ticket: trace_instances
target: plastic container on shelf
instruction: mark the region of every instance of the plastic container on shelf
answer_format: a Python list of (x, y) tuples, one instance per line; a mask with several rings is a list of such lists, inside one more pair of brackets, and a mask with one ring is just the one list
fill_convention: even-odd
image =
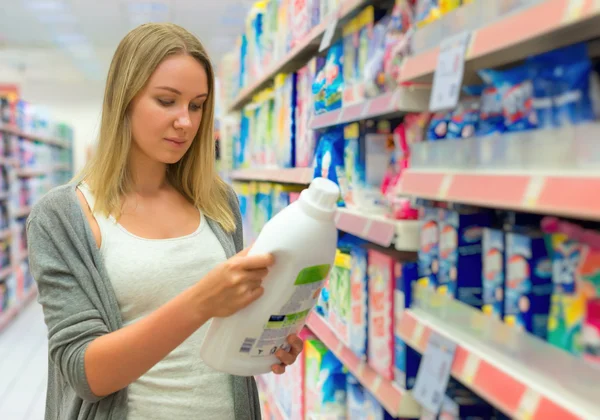
[(271, 372), (272, 365), (280, 363), (275, 354), (279, 348), (288, 348), (286, 337), (298, 333), (305, 324), (306, 318), (316, 303), (322, 286), (334, 262), (337, 242), (337, 231), (334, 220), (340, 191), (336, 184), (324, 178), (316, 178), (301, 194), (299, 200), (288, 206), (269, 221), (260, 233), (248, 255), (272, 253), (276, 261), (263, 282), (265, 293), (257, 301), (230, 317), (213, 319), (200, 350), (201, 357), (206, 364), (217, 370), (235, 375), (248, 376)]

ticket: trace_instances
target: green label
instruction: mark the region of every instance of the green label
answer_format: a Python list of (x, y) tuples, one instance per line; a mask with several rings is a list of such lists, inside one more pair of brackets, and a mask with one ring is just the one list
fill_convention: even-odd
[(331, 265), (325, 264), (324, 265), (314, 266), (303, 269), (299, 274), (294, 284), (298, 286), (308, 284), (319, 282), (326, 278)]

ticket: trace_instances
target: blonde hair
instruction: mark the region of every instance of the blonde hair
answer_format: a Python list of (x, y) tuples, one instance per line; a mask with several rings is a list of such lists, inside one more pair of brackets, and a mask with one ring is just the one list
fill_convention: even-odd
[(94, 211), (104, 215), (121, 216), (122, 196), (132, 191), (132, 178), (128, 168), (128, 160), (132, 139), (131, 126), (128, 113), (130, 103), (143, 88), (159, 64), (167, 57), (179, 54), (189, 55), (204, 66), (208, 79), (208, 96), (204, 104), (201, 124), (192, 145), (180, 161), (168, 166), (167, 179), (175, 188), (208, 217), (219, 223), (226, 232), (235, 231), (235, 220), (229, 199), (229, 188), (216, 172), (215, 163), (215, 146), (213, 134), (214, 102), (214, 71), (205, 49), (199, 40), (188, 31), (177, 25), (152, 23), (142, 25), (128, 33), (118, 46), (111, 63), (106, 85), (98, 143), (96, 151), (84, 169), (76, 178), (87, 182), (95, 196)]

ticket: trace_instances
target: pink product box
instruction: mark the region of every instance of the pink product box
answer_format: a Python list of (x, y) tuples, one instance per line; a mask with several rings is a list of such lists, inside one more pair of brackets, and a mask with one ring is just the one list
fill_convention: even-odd
[(377, 251), (369, 250), (368, 259), (368, 364), (383, 377), (388, 380), (393, 380), (394, 358), (394, 337), (393, 322), (394, 316), (393, 312), (394, 292), (394, 260), (390, 257)]

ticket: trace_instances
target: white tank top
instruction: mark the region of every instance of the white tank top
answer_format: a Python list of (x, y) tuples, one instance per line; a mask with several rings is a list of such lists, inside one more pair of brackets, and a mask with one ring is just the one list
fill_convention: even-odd
[[(186, 236), (170, 239), (144, 239), (129, 232), (113, 218), (95, 214), (102, 238), (100, 252), (102, 256), (120, 308), (124, 326), (134, 323), (152, 312), (194, 284), (215, 266), (226, 259), (225, 251), (203, 216), (196, 231)], [(225, 420), (234, 419), (233, 391), (231, 377), (213, 370), (204, 364), (200, 357), (200, 347), (208, 326), (208, 322), (128, 388), (128, 420), (175, 420), (206, 419)], [(82, 182), (79, 187), (92, 209), (94, 198), (88, 186)]]

